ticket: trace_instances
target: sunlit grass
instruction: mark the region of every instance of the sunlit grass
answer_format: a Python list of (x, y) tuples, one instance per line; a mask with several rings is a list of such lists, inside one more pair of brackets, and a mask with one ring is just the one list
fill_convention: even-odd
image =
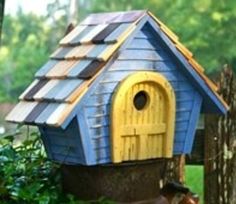
[(191, 190), (192, 192), (197, 193), (200, 197), (200, 202), (201, 204), (203, 203), (204, 191), (204, 170), (203, 166), (197, 165), (187, 165), (185, 168), (185, 176), (186, 186), (188, 186)]

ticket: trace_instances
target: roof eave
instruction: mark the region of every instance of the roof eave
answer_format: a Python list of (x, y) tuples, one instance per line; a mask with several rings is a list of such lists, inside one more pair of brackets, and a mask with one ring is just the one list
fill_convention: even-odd
[[(162, 41), (170, 52), (177, 60), (177, 62), (183, 65), (179, 67), (193, 82), (198, 88), (199, 86), (199, 91), (203, 97), (203, 103), (207, 102), (206, 100), (210, 100), (208, 102), (213, 106), (212, 111), (208, 111), (211, 113), (226, 114), (229, 109), (229, 108), (225, 101), (210, 87), (209, 87), (199, 75), (187, 61), (185, 57), (175, 48), (171, 40), (172, 38), (177, 39), (179, 38), (170, 30), (167, 32), (170, 32), (170, 36), (163, 32), (159, 27), (159, 25), (163, 23), (157, 21), (157, 19), (153, 17), (155, 16), (149, 12), (148, 11), (149, 16), (150, 16), (148, 20), (149, 23), (156, 32), (158, 37), (161, 38)], [(206, 109), (203, 109), (204, 112), (208, 112)]]

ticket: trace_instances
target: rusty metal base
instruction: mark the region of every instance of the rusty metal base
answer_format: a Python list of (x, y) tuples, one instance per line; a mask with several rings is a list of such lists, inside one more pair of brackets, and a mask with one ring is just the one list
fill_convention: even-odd
[[(160, 190), (159, 182), (161, 178), (161, 174), (163, 173), (164, 161), (162, 160), (152, 160), (148, 161), (135, 163), (125, 163), (113, 165), (89, 166), (78, 166), (62, 165), (61, 169), (62, 175), (62, 183), (64, 192), (69, 193), (74, 195), (78, 198), (82, 200), (96, 200), (102, 197), (105, 197), (111, 200), (118, 202), (127, 202), (148, 201), (156, 199), (159, 195), (159, 188)], [(145, 202), (148, 203), (153, 203), (151, 202)]]

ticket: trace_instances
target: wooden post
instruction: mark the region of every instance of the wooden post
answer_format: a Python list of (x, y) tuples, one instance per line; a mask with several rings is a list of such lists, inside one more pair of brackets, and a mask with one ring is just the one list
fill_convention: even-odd
[(220, 83), (220, 92), (225, 100), (228, 104), (230, 106), (230, 110), (226, 116), (206, 116), (205, 129), (205, 173), (204, 177), (205, 181), (205, 203), (210, 204), (230, 204), (236, 203), (236, 171), (235, 167), (236, 159), (235, 149), (236, 133), (236, 82), (233, 73), (231, 69), (227, 67), (221, 74)]
[[(148, 201), (153, 202), (159, 195), (159, 191), (162, 186), (161, 183), (164, 182), (163, 184), (169, 181), (179, 181), (183, 178), (183, 174), (181, 171), (183, 168), (183, 156), (168, 160), (164, 160), (164, 159), (122, 163), (113, 165), (87, 166), (76, 166), (62, 165), (61, 171), (62, 173), (62, 185), (65, 192), (70, 193), (83, 200), (96, 200), (101, 197), (105, 197), (114, 201), (121, 202), (133, 202), (142, 201), (146, 202)], [(180, 175), (182, 178), (179, 178)]]

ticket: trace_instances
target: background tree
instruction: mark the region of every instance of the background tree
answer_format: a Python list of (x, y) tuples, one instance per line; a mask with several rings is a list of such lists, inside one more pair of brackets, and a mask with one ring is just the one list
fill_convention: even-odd
[(0, 85), (0, 102), (7, 101), (15, 101), (17, 97), (31, 81), (36, 70), (47, 61), (51, 52), (56, 49), (59, 39), (63, 36), (70, 21), (76, 18), (79, 23), (87, 14), (94, 12), (105, 12), (126, 10), (148, 9), (161, 19), (165, 23), (180, 37), (180, 41), (188, 47), (194, 54), (196, 58), (205, 68), (208, 73), (212, 73), (220, 69), (226, 63), (231, 65), (235, 70), (236, 56), (236, 45), (234, 41), (236, 30), (236, 26), (234, 26), (236, 19), (236, 0), (231, 0), (225, 1), (221, 0), (214, 2), (211, 0), (200, 0), (196, 1), (180, 0), (173, 1), (169, 0), (164, 1), (160, 0), (121, 0), (117, 1), (105, 0), (72, 0), (68, 1), (60, 0), (48, 1), (47, 12), (46, 16), (37, 16), (34, 14), (24, 14), (20, 8), (15, 16), (6, 15), (4, 21), (3, 27), (2, 46), (0, 53), (0, 79), (2, 83)]

